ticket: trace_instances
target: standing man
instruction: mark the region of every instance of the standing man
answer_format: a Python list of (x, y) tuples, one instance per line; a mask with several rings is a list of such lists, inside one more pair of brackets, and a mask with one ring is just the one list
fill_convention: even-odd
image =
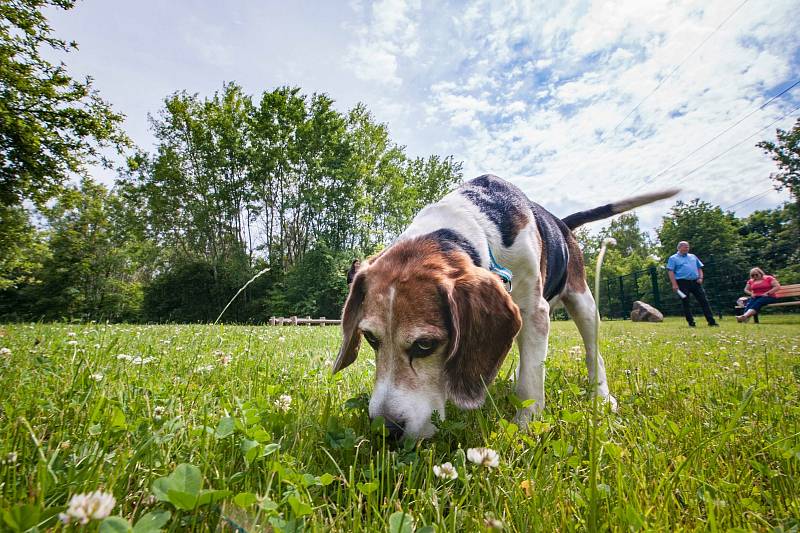
[(690, 246), (688, 242), (680, 241), (677, 247), (677, 252), (668, 259), (667, 268), (673, 291), (680, 297), (685, 317), (690, 327), (695, 327), (695, 322), (691, 310), (689, 295), (693, 294), (702, 307), (703, 313), (709, 326), (718, 326), (713, 316), (709, 303), (702, 285), (704, 276), (702, 268), (704, 264), (693, 254), (689, 253)]

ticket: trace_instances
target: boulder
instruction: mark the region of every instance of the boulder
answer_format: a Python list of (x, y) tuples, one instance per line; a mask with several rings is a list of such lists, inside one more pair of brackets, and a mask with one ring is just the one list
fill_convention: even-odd
[(664, 317), (660, 311), (654, 307), (642, 301), (634, 301), (630, 317), (633, 322), (662, 322)]

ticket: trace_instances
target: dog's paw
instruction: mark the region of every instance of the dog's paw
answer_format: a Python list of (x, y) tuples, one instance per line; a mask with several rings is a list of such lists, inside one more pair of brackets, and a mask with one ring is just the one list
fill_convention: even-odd
[(522, 430), (524, 431), (527, 427), (532, 418), (533, 414), (530, 409), (519, 409), (513, 418), (513, 422)]
[(614, 396), (613, 396), (609, 394), (609, 395), (604, 398), (603, 399), (605, 403), (609, 405), (611, 412), (616, 413), (617, 413), (618, 409), (618, 403)]

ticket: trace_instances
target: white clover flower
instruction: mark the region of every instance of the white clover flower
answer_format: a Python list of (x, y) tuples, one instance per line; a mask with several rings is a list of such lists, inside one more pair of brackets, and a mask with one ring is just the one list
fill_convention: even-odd
[(279, 410), (285, 413), (289, 411), (291, 405), (292, 399), (290, 395), (282, 394), (275, 402), (275, 407)]
[(71, 346), (74, 346), (78, 344), (78, 341), (76, 340), (71, 340), (67, 341), (67, 344)]
[(200, 366), (195, 369), (195, 372), (200, 373), (205, 373), (210, 372), (214, 370), (215, 366), (211, 364), (207, 364), (209, 365), (204, 365)]
[(5, 347), (1, 348), (0, 349), (0, 356), (9, 356), (13, 353), (12, 352), (9, 348)]
[(102, 381), (104, 378), (104, 374), (100, 372), (97, 372), (90, 375), (90, 378), (95, 381), (98, 382)]
[(5, 462), (7, 464), (15, 464), (17, 460), (18, 456), (17, 452), (10, 452), (6, 455)]
[(147, 364), (153, 360), (153, 357), (146, 357), (142, 358), (141, 356), (135, 356), (129, 361), (133, 364), (138, 365), (143, 365)]
[(469, 448), (467, 451), (467, 456), (468, 460), (478, 465), (485, 466), (489, 468), (495, 468), (499, 466), (499, 457), (496, 451), (490, 448), (481, 447), (479, 448)]
[(132, 360), (134, 358), (133, 357), (127, 354), (119, 354), (115, 357), (119, 360), (128, 361), (128, 362)]
[(100, 344), (97, 344), (97, 343), (93, 345), (94, 349), (98, 349), (100, 348)]
[(85, 525), (91, 520), (101, 520), (109, 516), (115, 505), (116, 501), (112, 494), (103, 492), (99, 490), (92, 493), (75, 495), (70, 499), (68, 508), (65, 513), (58, 515), (65, 524), (73, 520)]
[(286, 340), (285, 336), (280, 336), (278, 339), (279, 342), (284, 343)]
[(219, 359), (220, 364), (223, 366), (227, 366), (231, 363), (233, 358), (230, 354), (222, 354), (220, 358)]
[(740, 367), (740, 363), (736, 361), (735, 360), (732, 364), (733, 368), (735, 369), (739, 369)]
[(493, 530), (504, 530), (504, 525), (502, 521), (498, 519), (489, 517), (484, 519), (484, 524), (486, 528)]
[(446, 462), (441, 465), (434, 465), (433, 470), (434, 474), (439, 478), (451, 480), (454, 480), (458, 478), (458, 473), (456, 469), (450, 462)]
[(76, 333), (74, 332), (68, 332), (67, 335), (69, 337), (75, 337), (76, 335)]

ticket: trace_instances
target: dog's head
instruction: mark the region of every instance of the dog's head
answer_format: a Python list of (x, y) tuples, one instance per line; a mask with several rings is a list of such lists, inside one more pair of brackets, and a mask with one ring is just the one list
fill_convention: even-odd
[(382, 416), (392, 434), (419, 437), (430, 437), (436, 431), (430, 420), (434, 410), (444, 419), (446, 399), (465, 409), (480, 407), (485, 399), (485, 388), (495, 377), (521, 325), (520, 313), (496, 275), (474, 265), (467, 254), (453, 250), (443, 251), (435, 241), (420, 238), (399, 242), (361, 268), (354, 278), (342, 317), (343, 343), (333, 369), (335, 373), (351, 364), (357, 357), (362, 335), (376, 352), (376, 384), (369, 405), (370, 417)]

